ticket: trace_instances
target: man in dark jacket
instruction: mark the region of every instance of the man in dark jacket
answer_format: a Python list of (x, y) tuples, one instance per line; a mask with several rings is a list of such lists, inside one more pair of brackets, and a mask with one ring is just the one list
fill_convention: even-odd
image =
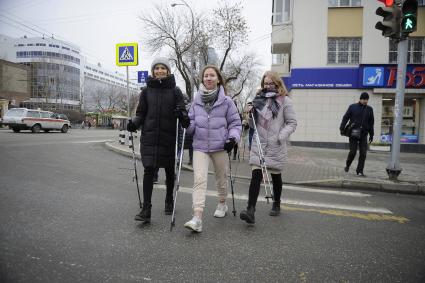
[(351, 104), (343, 117), (342, 121), (340, 125), (340, 129), (341, 135), (347, 134), (344, 130), (348, 121), (349, 125), (354, 124), (352, 128), (355, 129), (360, 129), (360, 139), (352, 136), (349, 137), (350, 149), (346, 162), (345, 172), (348, 172), (351, 164), (355, 157), (357, 151), (357, 147), (359, 147), (359, 159), (356, 171), (357, 175), (365, 176), (363, 172), (365, 162), (366, 158), (367, 148), (367, 137), (369, 133), (369, 143), (373, 142), (374, 130), (374, 116), (372, 107), (368, 106), (369, 95), (365, 92), (361, 93), (359, 103)]
[(136, 112), (136, 116), (128, 123), (127, 130), (134, 131), (141, 126), (141, 136), (140, 147), (142, 162), (144, 167), (143, 188), (143, 207), (140, 213), (136, 215), (135, 220), (149, 222), (151, 217), (151, 201), (154, 177), (157, 172), (157, 168), (165, 168), (166, 176), (166, 185), (165, 214), (171, 214), (173, 210), (173, 196), (175, 165), (176, 122), (178, 118), (182, 127), (187, 128), (190, 123), (183, 99), (183, 95), (180, 89), (176, 85), (174, 76), (170, 72), (170, 65), (168, 59), (160, 57), (154, 60), (152, 64), (152, 76), (147, 77), (147, 87), (143, 89), (140, 95), (139, 102)]

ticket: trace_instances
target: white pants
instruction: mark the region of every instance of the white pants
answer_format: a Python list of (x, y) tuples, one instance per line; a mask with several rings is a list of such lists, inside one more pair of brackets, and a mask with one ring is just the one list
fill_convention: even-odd
[(193, 154), (194, 181), (193, 194), (192, 193), (193, 200), (193, 207), (194, 211), (203, 211), (205, 206), (205, 202), (207, 186), (208, 170), (210, 158), (212, 160), (215, 171), (216, 184), (218, 193), (219, 200), (225, 200), (227, 197), (227, 177), (228, 159), (228, 155), (226, 151), (221, 151), (209, 153), (206, 153), (198, 151), (194, 151)]

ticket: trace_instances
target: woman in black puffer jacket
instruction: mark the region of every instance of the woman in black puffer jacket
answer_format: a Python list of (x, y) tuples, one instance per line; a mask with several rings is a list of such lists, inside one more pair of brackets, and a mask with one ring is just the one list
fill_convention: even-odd
[(167, 58), (158, 57), (152, 62), (152, 76), (147, 77), (147, 87), (143, 89), (140, 95), (139, 102), (136, 112), (136, 116), (128, 125), (128, 131), (134, 131), (141, 126), (141, 135), (140, 148), (143, 166), (144, 166), (143, 189), (143, 206), (141, 211), (135, 218), (135, 220), (150, 222), (151, 212), (151, 199), (153, 187), (154, 176), (158, 168), (165, 168), (166, 176), (166, 185), (165, 214), (171, 214), (173, 209), (174, 165), (175, 160), (176, 124), (177, 119), (179, 119), (182, 127), (188, 128), (189, 121), (181, 90), (176, 85), (174, 76), (170, 72), (170, 65)]

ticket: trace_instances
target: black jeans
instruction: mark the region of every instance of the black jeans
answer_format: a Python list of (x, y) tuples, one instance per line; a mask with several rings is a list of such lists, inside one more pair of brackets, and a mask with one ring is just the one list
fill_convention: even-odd
[[(153, 181), (155, 176), (158, 172), (158, 168), (150, 167), (145, 167), (144, 171), (143, 184), (143, 199), (144, 203), (151, 203), (151, 200), (153, 188)], [(173, 167), (165, 168), (166, 178), (166, 195), (165, 202), (172, 202), (173, 198), (174, 180), (174, 165)]]
[(367, 135), (362, 135), (360, 139), (349, 138), (350, 149), (346, 162), (346, 166), (349, 167), (352, 163), (355, 157), (357, 152), (357, 148), (359, 148), (359, 158), (357, 167), (356, 172), (363, 172), (364, 167), (366, 158), (367, 148)]
[[(255, 208), (259, 193), (260, 189), (260, 187), (263, 176), (261, 169), (254, 169), (256, 170), (252, 170), (252, 176), (249, 189), (249, 192), (248, 207), (253, 207)], [(281, 174), (271, 174), (273, 186), (273, 200), (276, 202), (280, 203), (282, 188), (282, 179)]]

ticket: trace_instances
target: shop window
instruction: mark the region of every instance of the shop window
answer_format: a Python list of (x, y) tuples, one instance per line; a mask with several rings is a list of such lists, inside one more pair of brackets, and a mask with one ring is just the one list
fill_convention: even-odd
[(361, 38), (328, 38), (328, 64), (356, 64), (360, 63), (361, 42), (362, 44)]
[[(409, 38), (408, 39), (408, 46), (407, 63), (425, 64), (425, 37), (411, 37)], [(390, 40), (389, 43), (389, 63), (397, 63), (397, 44), (394, 40)]]
[[(401, 141), (405, 143), (417, 143), (418, 139), (419, 119), (417, 111), (419, 107), (419, 102), (415, 99), (409, 98), (404, 99), (403, 117), (401, 133), (402, 134)], [(393, 127), (394, 123), (394, 99), (390, 98), (384, 98), (383, 100), (381, 130), (381, 141), (388, 142), (392, 140)]]

